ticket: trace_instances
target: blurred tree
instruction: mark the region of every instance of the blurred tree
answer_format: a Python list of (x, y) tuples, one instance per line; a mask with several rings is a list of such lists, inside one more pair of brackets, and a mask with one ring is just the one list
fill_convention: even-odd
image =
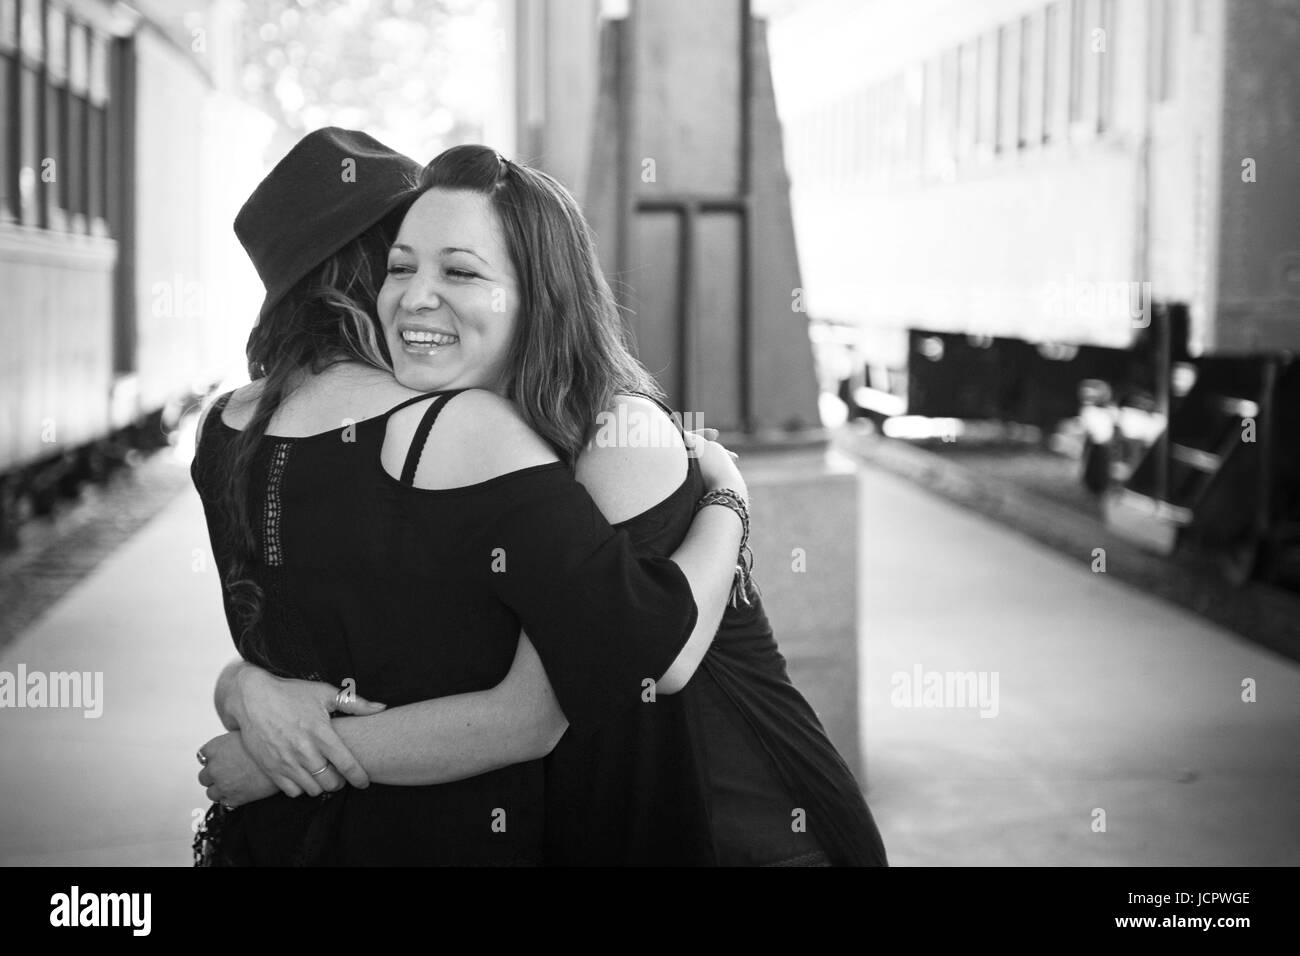
[(366, 130), (396, 149), (424, 161), (452, 143), (481, 140), (485, 109), (491, 108), (492, 98), (482, 94), (502, 73), (504, 46), (495, 3), (470, 0), (245, 0), (242, 27), (242, 83), (245, 94), (282, 123), (293, 138), (326, 125)]

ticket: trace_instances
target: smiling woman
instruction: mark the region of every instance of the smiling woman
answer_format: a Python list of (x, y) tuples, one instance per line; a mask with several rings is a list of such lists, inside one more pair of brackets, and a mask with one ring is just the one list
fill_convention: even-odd
[(493, 390), (501, 384), (518, 314), (517, 279), (506, 243), (487, 198), (475, 191), (440, 189), (428, 190), (412, 207), (389, 254), (387, 277), (378, 297), (378, 309), (398, 380), (421, 391), (475, 387)]

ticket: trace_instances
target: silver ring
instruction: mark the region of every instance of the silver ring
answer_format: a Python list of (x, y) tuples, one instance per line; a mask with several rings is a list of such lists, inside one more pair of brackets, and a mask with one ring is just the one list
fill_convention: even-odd
[(353, 702), (354, 698), (351, 691), (346, 688), (339, 690), (335, 698), (335, 708), (341, 708)]
[(310, 775), (314, 777), (324, 773), (329, 769), (329, 764), (327, 761), (327, 764), (318, 770), (310, 773)]
[(208, 762), (208, 758), (201, 748), (196, 753), (196, 757), (201, 766), (206, 766)]

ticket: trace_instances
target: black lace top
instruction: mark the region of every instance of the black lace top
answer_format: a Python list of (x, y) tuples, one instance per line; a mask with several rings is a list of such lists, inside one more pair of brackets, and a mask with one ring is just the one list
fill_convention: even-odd
[[(255, 662), (276, 671), (341, 684), (350, 677), (360, 695), (394, 706), (489, 688), (499, 683), (510, 669), (521, 627), (539, 653), (575, 739), (640, 701), (643, 680), (665, 671), (695, 627), (696, 609), (685, 575), (667, 557), (634, 555), (628, 534), (611, 528), (563, 463), (535, 466), (464, 488), (429, 490), (413, 488), (415, 454), (399, 481), (379, 461), (386, 423), (392, 411), (354, 426), (303, 438), (265, 437), (253, 464), (249, 503), (258, 525), (259, 558), (249, 572), (264, 593), (262, 623), (269, 653)], [(540, 862), (544, 819), (542, 761), (531, 761), (444, 785), (349, 788), (314, 799), (277, 795), (228, 812), (214, 807), (195, 847), (199, 862), (217, 864), (383, 864), (514, 865)], [(205, 507), (217, 567), (224, 578), (231, 564), (231, 527), (217, 496), (229, 472), (232, 429), (220, 419), (225, 395), (208, 416), (191, 473)], [(423, 422), (429, 426), (454, 391), (434, 397)], [(240, 624), (227, 592), (222, 591), (233, 634)], [(412, 448), (420, 449), (428, 429), (422, 427)]]

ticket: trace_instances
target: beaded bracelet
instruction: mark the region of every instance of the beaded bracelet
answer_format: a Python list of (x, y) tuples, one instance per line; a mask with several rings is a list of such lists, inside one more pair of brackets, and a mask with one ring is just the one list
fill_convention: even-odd
[(723, 488), (709, 491), (698, 500), (695, 509), (696, 513), (708, 505), (722, 505), (734, 511), (742, 522), (742, 537), (739, 547), (735, 576), (731, 590), (731, 607), (738, 607), (738, 600), (747, 606), (751, 604), (748, 594), (751, 579), (753, 560), (752, 550), (748, 547), (749, 529), (749, 514), (747, 504), (743, 496), (731, 489)]

